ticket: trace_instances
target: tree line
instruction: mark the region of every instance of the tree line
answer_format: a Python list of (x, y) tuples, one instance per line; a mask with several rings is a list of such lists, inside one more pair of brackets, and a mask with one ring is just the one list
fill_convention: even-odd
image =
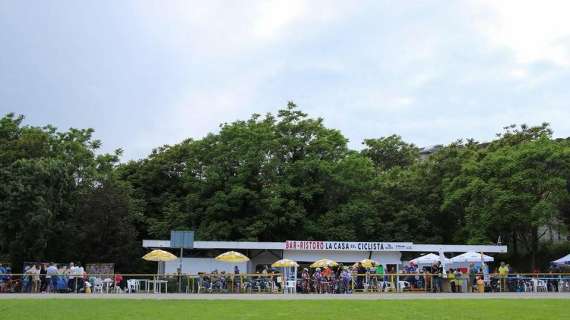
[(122, 272), (141, 270), (141, 240), (145, 238), (167, 239), (171, 229), (194, 229), (198, 240), (283, 241), (289, 239), (356, 241), (411, 241), (419, 243), (468, 243), (487, 244), (501, 242), (509, 246), (509, 259), (523, 270), (544, 265), (553, 257), (569, 249), (568, 242), (547, 241), (551, 231), (561, 231), (564, 236), (570, 224), (570, 140), (554, 139), (550, 125), (507, 127), (492, 141), (458, 140), (425, 155), (415, 144), (404, 142), (399, 135), (364, 140), (362, 150), (351, 150), (341, 131), (325, 127), (323, 119), (310, 117), (290, 102), (275, 114), (253, 115), (247, 120), (221, 124), (219, 130), (200, 139), (187, 139), (177, 144), (157, 147), (147, 158), (120, 163), (121, 149), (109, 154), (98, 152), (101, 142), (93, 138), (93, 129), (70, 129), (62, 132), (51, 126), (37, 127), (23, 124), (24, 117), (8, 113), (0, 121), (0, 261), (7, 260), (17, 269), (25, 261), (48, 261), (114, 262)]

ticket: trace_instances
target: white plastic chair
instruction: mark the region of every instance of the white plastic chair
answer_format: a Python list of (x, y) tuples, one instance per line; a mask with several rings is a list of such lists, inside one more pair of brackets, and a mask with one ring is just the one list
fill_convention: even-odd
[(385, 281), (383, 281), (384, 291), (385, 292), (389, 292), (390, 290), (394, 290), (394, 288), (391, 282)]
[(403, 292), (404, 290), (404, 289), (412, 287), (411, 286), (411, 284), (407, 281), (398, 281), (398, 292)]
[(296, 281), (292, 280), (287, 280), (289, 281), (286, 281), (285, 293), (296, 293)]
[(134, 279), (129, 279), (131, 280), (127, 280), (127, 290), (126, 290), (128, 293), (137, 292), (139, 291), (139, 282)]
[(537, 283), (537, 291), (540, 292), (547, 292), (548, 290), (547, 284), (546, 281), (542, 280), (538, 280)]
[(523, 286), (524, 284), (524, 291), (527, 292), (531, 292), (533, 291), (533, 287), (532, 284), (527, 281), (524, 281)]
[(100, 278), (96, 278), (93, 285), (93, 293), (103, 293), (103, 282)]
[(109, 291), (113, 282), (113, 280), (109, 278), (107, 278), (103, 280), (104, 288), (106, 293), (109, 293)]

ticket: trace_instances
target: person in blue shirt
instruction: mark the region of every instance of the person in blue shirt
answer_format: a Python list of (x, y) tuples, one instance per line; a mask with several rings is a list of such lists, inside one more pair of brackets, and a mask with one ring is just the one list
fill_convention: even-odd
[(6, 267), (0, 264), (0, 283), (7, 282), (9, 279), (9, 277), (10, 276), (6, 275), (10, 273), (9, 268), (10, 267)]

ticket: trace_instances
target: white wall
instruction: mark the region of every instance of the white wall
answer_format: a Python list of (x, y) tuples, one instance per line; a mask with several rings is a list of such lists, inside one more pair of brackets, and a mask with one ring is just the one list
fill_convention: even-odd
[[(344, 251), (340, 252), (330, 251), (309, 251), (287, 250), (284, 253), (284, 258), (290, 259), (295, 261), (310, 262), (325, 258), (344, 263), (352, 263), (369, 258), (369, 252), (357, 251)], [(381, 252), (372, 252), (372, 259), (379, 262), (384, 265), (389, 264), (400, 264), (401, 252), (393, 252), (383, 251)]]
[[(253, 258), (249, 263), (230, 263), (217, 261), (213, 258), (183, 258), (183, 263), (182, 272), (185, 273), (195, 274), (199, 272), (210, 272), (216, 269), (219, 271), (233, 272), (234, 266), (237, 265), (241, 272), (253, 272), (256, 264), (271, 264), (280, 259), (269, 252), (265, 252)], [(369, 258), (369, 252), (351, 251), (338, 252), (330, 251), (307, 251), (287, 250), (283, 252), (283, 257), (289, 259), (301, 262), (311, 262), (325, 258), (344, 263), (352, 263)], [(372, 252), (372, 259), (384, 265), (389, 264), (400, 264), (401, 252), (389, 252), (383, 251), (381, 252)], [(179, 265), (179, 259), (167, 262), (165, 262), (165, 273), (176, 273)]]
[(400, 264), (401, 262), (401, 252), (394, 252), (385, 251), (381, 252), (373, 252), (371, 258), (371, 259), (380, 263), (384, 265), (384, 266), (388, 264)]
[[(213, 258), (183, 258), (182, 272), (185, 273), (195, 274), (199, 272), (204, 272), (208, 273), (216, 269), (219, 271), (234, 272), (234, 266), (238, 266), (241, 272), (247, 272), (247, 263), (230, 263), (217, 261)], [(179, 266), (179, 259), (176, 260), (165, 262), (165, 273), (176, 273)]]

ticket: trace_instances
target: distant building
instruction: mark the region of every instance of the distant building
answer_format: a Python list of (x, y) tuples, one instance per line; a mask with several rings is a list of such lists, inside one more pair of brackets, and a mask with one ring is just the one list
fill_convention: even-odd
[(443, 145), (432, 145), (434, 146), (429, 146), (421, 148), (420, 149), (420, 159), (423, 160), (427, 159), (430, 156), (443, 148)]

